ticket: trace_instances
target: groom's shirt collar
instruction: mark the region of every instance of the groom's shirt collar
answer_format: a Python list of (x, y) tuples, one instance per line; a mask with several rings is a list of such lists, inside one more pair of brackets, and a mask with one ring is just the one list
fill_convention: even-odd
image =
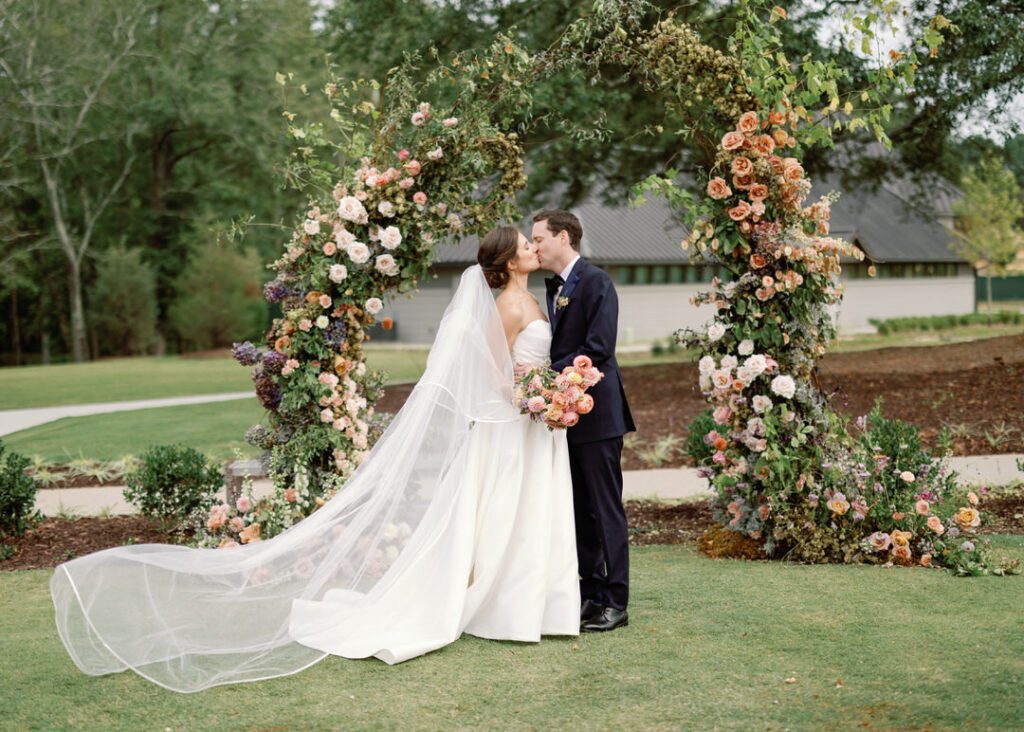
[(580, 256), (578, 253), (567, 266), (559, 273), (563, 280), (567, 282), (572, 270), (576, 263), (580, 258)]

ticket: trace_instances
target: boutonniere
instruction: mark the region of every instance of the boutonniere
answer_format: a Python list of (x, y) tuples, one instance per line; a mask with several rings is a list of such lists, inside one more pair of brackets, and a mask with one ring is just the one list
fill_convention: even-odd
[(557, 298), (555, 307), (556, 311), (560, 311), (566, 307), (567, 307), (570, 301), (570, 297), (563, 296)]

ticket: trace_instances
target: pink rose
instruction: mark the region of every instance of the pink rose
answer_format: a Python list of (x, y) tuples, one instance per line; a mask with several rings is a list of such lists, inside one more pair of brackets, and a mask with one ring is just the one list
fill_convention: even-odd
[(939, 517), (935, 516), (928, 517), (927, 524), (928, 528), (933, 531), (936, 535), (940, 535), (945, 532), (945, 527), (943, 526)]
[(251, 507), (251, 502), (248, 496), (243, 495), (237, 499), (236, 503), (236, 507), (241, 513), (245, 513), (249, 511)]
[(707, 186), (707, 193), (713, 200), (720, 200), (726, 198), (733, 193), (726, 182), (723, 178), (716, 176), (710, 180)]
[(410, 189), (415, 184), (415, 180), (411, 177), (406, 177), (399, 181), (399, 187), (402, 189)]
[(417, 175), (421, 172), (421, 165), (418, 160), (413, 159), (406, 163), (405, 162), (404, 168), (410, 175), (415, 177)]
[(727, 212), (730, 218), (734, 221), (743, 221), (751, 212), (750, 206), (745, 200), (740, 200), (735, 207), (728, 209)]
[(240, 517), (236, 516), (229, 520), (229, 526), (230, 530), (236, 533), (240, 532), (244, 527), (244, 520)]
[(737, 123), (737, 130), (742, 133), (747, 134), (752, 134), (758, 130), (759, 126), (758, 118), (756, 112), (749, 111), (741, 115)]
[(323, 247), (323, 253), (328, 256), (332, 256), (336, 253), (337, 249), (335, 243), (332, 241), (328, 241)]
[(311, 320), (307, 318), (300, 319), (299, 327), (301, 331), (305, 332), (309, 332), (312, 328), (313, 324)]
[(928, 501), (923, 499), (919, 499), (915, 504), (915, 508), (916, 512), (920, 515), (927, 515), (930, 510), (930, 505)]
[(732, 410), (727, 406), (718, 406), (713, 413), (713, 418), (716, 424), (723, 425), (727, 423), (732, 415)]
[(591, 412), (594, 405), (594, 401), (592, 396), (588, 394), (583, 394), (577, 402), (577, 410), (579, 414), (587, 414)]
[(731, 167), (731, 171), (734, 175), (741, 176), (750, 176), (753, 171), (753, 165), (750, 159), (744, 156), (737, 156), (732, 162)]
[(527, 403), (527, 407), (530, 412), (535, 414), (543, 411), (548, 407), (543, 397), (539, 396), (534, 396), (529, 399)]
[(334, 416), (333, 411), (329, 408), (325, 408), (320, 414), (321, 421), (324, 423), (332, 423), (334, 420)]
[(573, 367), (576, 369), (581, 371), (589, 369), (593, 367), (592, 361), (587, 355), (578, 355), (573, 361)]
[(427, 201), (427, 195), (422, 191), (417, 191), (413, 196), (413, 201), (418, 205), (425, 205)]
[(723, 137), (721, 143), (722, 147), (726, 150), (735, 150), (743, 147), (744, 142), (744, 138), (742, 134), (736, 131), (728, 131)]
[(330, 296), (323, 293), (319, 298), (319, 303), (321, 307), (325, 308), (329, 308), (332, 304), (332, 300)]
[(560, 418), (560, 423), (566, 427), (571, 427), (578, 423), (579, 417), (578, 413), (574, 411), (565, 411)]
[(408, 159), (410, 155), (409, 150), (403, 148), (398, 152), (397, 156), (400, 161), (404, 161)]

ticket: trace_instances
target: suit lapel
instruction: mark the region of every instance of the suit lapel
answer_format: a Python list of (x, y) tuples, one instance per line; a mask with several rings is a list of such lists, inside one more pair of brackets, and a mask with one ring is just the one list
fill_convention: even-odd
[[(581, 257), (573, 267), (561, 292), (558, 298), (571, 298), (572, 295), (581, 277), (583, 269), (586, 265), (585, 260)], [(553, 314), (550, 318), (553, 325), (553, 332), (556, 331), (561, 320), (562, 311), (554, 310)]]

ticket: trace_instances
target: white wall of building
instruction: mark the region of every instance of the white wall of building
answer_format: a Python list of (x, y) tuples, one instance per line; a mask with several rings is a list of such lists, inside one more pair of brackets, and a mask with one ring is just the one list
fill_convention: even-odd
[(871, 332), (875, 329), (869, 324), (869, 319), (962, 314), (973, 313), (975, 305), (975, 290), (974, 277), (969, 274), (955, 277), (933, 277), (874, 279), (844, 279), (845, 295), (837, 316), (837, 324), (841, 333)]
[[(974, 311), (974, 278), (970, 275), (955, 277), (935, 277), (872, 279), (844, 279), (846, 293), (836, 319), (842, 333), (872, 332), (869, 319), (970, 313)], [(713, 309), (707, 306), (697, 308), (690, 304), (691, 297), (707, 288), (705, 283), (617, 286), (620, 307), (619, 322), (619, 346), (662, 340), (681, 328), (701, 326), (713, 316)], [(418, 292), (411, 298), (401, 297), (387, 307), (382, 315), (389, 315), (395, 319), (398, 341), (411, 344), (430, 344), (433, 340), (437, 326), (457, 284), (457, 278), (448, 277)], [(530, 289), (544, 307), (544, 291), (540, 281)]]

